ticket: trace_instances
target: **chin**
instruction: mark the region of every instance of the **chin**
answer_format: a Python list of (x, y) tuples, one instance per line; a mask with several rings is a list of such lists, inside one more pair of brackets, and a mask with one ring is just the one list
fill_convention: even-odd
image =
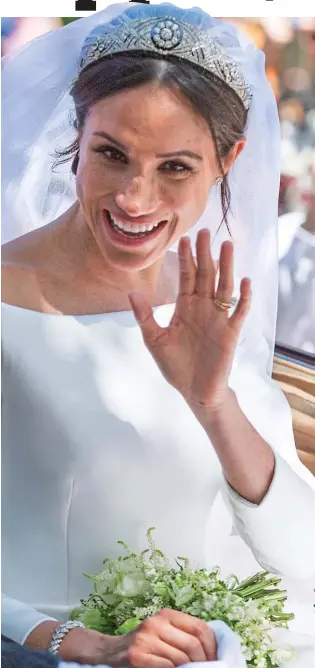
[(167, 249), (162, 250), (154, 249), (145, 254), (134, 253), (119, 251), (116, 249), (110, 248), (106, 245), (102, 244), (101, 251), (107, 265), (113, 270), (132, 272), (138, 272), (148, 268), (165, 256)]

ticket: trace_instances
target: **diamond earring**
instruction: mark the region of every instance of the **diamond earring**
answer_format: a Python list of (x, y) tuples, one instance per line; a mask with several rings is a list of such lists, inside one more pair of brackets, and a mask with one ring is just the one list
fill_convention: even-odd
[(221, 177), (217, 177), (216, 181), (216, 185), (221, 185), (223, 181), (223, 178)]

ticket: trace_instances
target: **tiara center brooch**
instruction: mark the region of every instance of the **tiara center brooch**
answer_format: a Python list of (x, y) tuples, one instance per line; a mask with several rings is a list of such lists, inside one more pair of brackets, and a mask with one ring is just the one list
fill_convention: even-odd
[(152, 27), (151, 36), (152, 41), (157, 48), (164, 50), (170, 50), (178, 46), (182, 42), (183, 36), (182, 30), (176, 21), (177, 20), (170, 19), (166, 20), (160, 20)]

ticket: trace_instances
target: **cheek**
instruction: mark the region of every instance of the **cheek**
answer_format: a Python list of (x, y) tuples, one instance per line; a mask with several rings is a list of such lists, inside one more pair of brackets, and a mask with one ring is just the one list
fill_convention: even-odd
[(203, 213), (206, 207), (209, 195), (209, 182), (202, 179), (193, 179), (190, 183), (184, 182), (177, 194), (176, 201), (174, 208), (178, 214), (180, 219), (184, 225), (191, 224), (191, 221), (197, 222)]
[(86, 199), (90, 199), (102, 194), (104, 194), (104, 189), (106, 185), (108, 190), (108, 175), (104, 167), (100, 163), (99, 156), (88, 156), (80, 154), (80, 158), (77, 171), (76, 179), (78, 196), (80, 195)]

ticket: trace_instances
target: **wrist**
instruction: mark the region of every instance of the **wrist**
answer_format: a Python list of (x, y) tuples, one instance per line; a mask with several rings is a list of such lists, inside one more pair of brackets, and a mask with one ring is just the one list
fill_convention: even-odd
[(88, 656), (88, 650), (86, 644), (85, 629), (76, 628), (71, 630), (64, 638), (61, 644), (58, 652), (58, 656), (63, 660), (69, 662), (73, 661), (79, 663), (89, 663), (89, 659), (92, 658)]
[(203, 406), (192, 402), (188, 402), (190, 408), (203, 428), (207, 431), (219, 426), (226, 421), (232, 408), (239, 407), (235, 393), (229, 386), (225, 392), (216, 403), (208, 406)]
[[(123, 661), (117, 661), (120, 657), (119, 648), (119, 644), (120, 638), (105, 635), (97, 631), (85, 628), (75, 628), (70, 631), (64, 639), (60, 647), (59, 657), (66, 662), (75, 662), (80, 664), (93, 665), (108, 665), (115, 666), (128, 665)], [(126, 656), (126, 651), (120, 655), (124, 659)]]
[(57, 628), (53, 634), (48, 650), (51, 653), (55, 655), (59, 655), (61, 645), (69, 632), (76, 628), (85, 628), (83, 623), (77, 620), (69, 620), (62, 624)]
[(48, 650), (49, 645), (54, 632), (60, 626), (62, 622), (56, 621), (48, 620), (40, 623), (27, 637), (23, 644), (34, 649), (45, 651)]
[(103, 646), (102, 650), (103, 654), (103, 659), (102, 663), (110, 666), (113, 668), (120, 668), (123, 666), (131, 665), (130, 664), (128, 653), (129, 648), (130, 644), (130, 639), (133, 635), (133, 631), (119, 636), (111, 636), (103, 635)]
[[(117, 655), (116, 644), (118, 645), (120, 639), (118, 638), (104, 635), (96, 631), (84, 628), (72, 628), (64, 637), (60, 645), (58, 652), (58, 657), (62, 660), (68, 662), (76, 662), (81, 664), (100, 665), (108, 663), (107, 658), (113, 656)], [(48, 651), (54, 633), (64, 622), (47, 620), (39, 624), (27, 637), (24, 643), (27, 646), (35, 650)]]

